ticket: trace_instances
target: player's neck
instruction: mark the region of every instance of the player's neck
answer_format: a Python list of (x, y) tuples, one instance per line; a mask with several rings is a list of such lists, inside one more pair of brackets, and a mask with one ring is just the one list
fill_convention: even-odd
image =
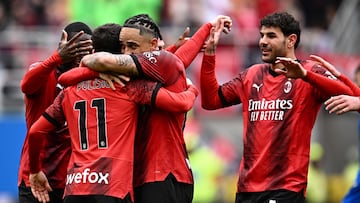
[[(284, 65), (280, 63), (278, 64), (277, 65), (274, 61), (271, 65), (271, 68), (274, 70), (279, 68), (282, 69), (284, 68)], [(294, 52), (290, 52), (292, 53), (289, 53), (282, 57), (290, 58), (294, 60), (297, 60), (297, 58)]]

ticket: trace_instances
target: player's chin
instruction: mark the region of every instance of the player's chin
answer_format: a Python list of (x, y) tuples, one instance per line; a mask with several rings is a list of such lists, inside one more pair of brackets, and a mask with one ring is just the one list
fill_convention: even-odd
[(266, 63), (273, 63), (275, 61), (274, 58), (269, 55), (264, 55), (263, 53), (262, 57), (262, 61)]

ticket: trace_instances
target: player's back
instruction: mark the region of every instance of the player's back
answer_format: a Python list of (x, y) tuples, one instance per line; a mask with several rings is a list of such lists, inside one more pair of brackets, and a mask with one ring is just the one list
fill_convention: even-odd
[(121, 92), (121, 88), (117, 86), (117, 91), (113, 91), (107, 83), (100, 79), (95, 79), (82, 82), (75, 86), (70, 87), (66, 89), (62, 104), (64, 112), (69, 128), (72, 144), (73, 151), (68, 170), (65, 195), (81, 195), (92, 194), (108, 195), (123, 198), (127, 193), (132, 192), (133, 152), (134, 140), (138, 111), (138, 106), (132, 101), (129, 98), (125, 92)]

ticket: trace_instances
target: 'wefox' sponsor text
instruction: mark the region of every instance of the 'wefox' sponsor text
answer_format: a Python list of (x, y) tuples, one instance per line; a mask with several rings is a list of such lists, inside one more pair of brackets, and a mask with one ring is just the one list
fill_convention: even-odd
[(90, 183), (103, 184), (109, 184), (109, 179), (108, 181), (109, 173), (104, 173), (100, 172), (92, 171), (91, 172), (89, 168), (87, 168), (82, 172), (78, 172), (70, 174), (67, 174), (67, 178), (66, 185), (73, 184), (73, 183), (78, 184)]

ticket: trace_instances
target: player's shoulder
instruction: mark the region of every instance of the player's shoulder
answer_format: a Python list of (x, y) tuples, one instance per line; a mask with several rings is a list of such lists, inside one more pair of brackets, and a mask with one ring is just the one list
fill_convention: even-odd
[(29, 65), (28, 70), (31, 70), (35, 68), (42, 63), (42, 61), (39, 61), (35, 62)]
[(176, 55), (168, 51), (164, 50), (155, 50), (153, 51), (147, 51), (139, 54), (135, 54), (139, 57), (145, 58), (151, 62), (153, 63), (158, 61), (158, 59), (168, 59), (177, 58)]
[(324, 69), (324, 67), (318, 62), (310, 59), (306, 59), (304, 60), (299, 60), (299, 61), (305, 69), (310, 70), (315, 68), (316, 69)]
[(331, 78), (332, 79), (336, 79), (336, 77), (331, 74), (322, 64), (316, 61), (310, 59), (306, 59), (308, 60), (301, 61), (301, 63), (306, 70), (314, 72), (320, 74), (324, 75)]

